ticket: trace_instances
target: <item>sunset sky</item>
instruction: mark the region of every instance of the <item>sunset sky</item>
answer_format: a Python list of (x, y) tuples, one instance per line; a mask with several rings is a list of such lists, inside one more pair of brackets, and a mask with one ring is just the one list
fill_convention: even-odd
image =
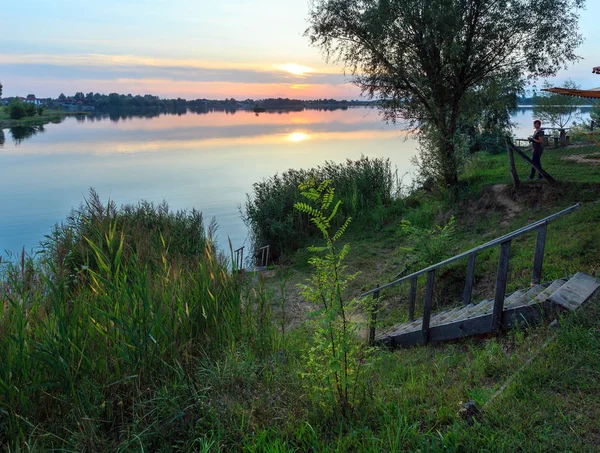
[[(357, 99), (360, 92), (348, 82), (341, 67), (326, 63), (317, 49), (310, 47), (303, 33), (307, 26), (308, 0), (106, 0), (94, 2), (67, 0), (20, 0), (4, 4), (2, 10), (2, 38), (0, 42), (0, 81), (4, 86), (3, 97), (35, 93), (39, 97), (56, 97), (62, 92), (73, 95), (76, 91), (109, 93), (156, 94), (162, 97), (217, 98), (234, 97), (238, 99), (272, 97)], [(600, 64), (600, 1), (590, 0), (579, 24), (586, 41), (578, 53), (584, 58), (568, 71), (561, 71), (555, 83), (571, 76), (581, 86), (588, 88), (600, 86), (600, 77), (591, 74), (591, 68)]]

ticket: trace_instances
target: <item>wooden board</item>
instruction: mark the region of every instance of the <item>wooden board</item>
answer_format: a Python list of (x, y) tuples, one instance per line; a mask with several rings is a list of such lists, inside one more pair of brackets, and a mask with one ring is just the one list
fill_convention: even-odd
[(600, 286), (600, 281), (589, 275), (582, 273), (577, 273), (553, 294), (547, 299), (551, 302), (567, 309), (573, 311), (580, 307)]

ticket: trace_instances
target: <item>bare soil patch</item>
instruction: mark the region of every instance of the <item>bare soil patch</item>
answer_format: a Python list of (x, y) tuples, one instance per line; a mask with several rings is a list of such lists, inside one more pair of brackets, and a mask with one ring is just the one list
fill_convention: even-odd
[(573, 161), (581, 164), (596, 165), (600, 165), (600, 153), (593, 153), (591, 154), (576, 154), (562, 157), (562, 161), (563, 160)]

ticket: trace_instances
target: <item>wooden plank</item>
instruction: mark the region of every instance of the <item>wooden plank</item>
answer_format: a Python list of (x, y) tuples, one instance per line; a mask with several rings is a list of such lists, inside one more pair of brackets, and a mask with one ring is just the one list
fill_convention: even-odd
[(497, 331), (499, 328), (504, 305), (505, 294), (507, 281), (510, 256), (510, 250), (511, 240), (501, 243), (500, 254), (498, 264), (495, 293), (493, 313), (490, 327), (491, 331)]
[(471, 304), (472, 295), (472, 291), (474, 276), (475, 265), (476, 257), (476, 253), (472, 253), (469, 257), (467, 273), (463, 295), (463, 303), (465, 306)]
[(532, 274), (532, 284), (539, 284), (541, 281), (543, 260), (544, 256), (544, 252), (546, 240), (547, 228), (547, 222), (544, 222), (537, 231), (536, 246), (535, 250), (533, 267)]
[(416, 276), (411, 279), (410, 297), (409, 304), (409, 320), (413, 321), (414, 319), (414, 314), (416, 298), (417, 284), (417, 278)]
[(422, 333), (419, 329), (418, 331), (411, 332), (395, 336), (391, 336), (380, 342), (392, 348), (405, 347), (417, 345), (422, 343)]
[(508, 139), (506, 139), (506, 146), (508, 154), (509, 163), (511, 176), (513, 181), (513, 184), (515, 188), (519, 188), (520, 184), (520, 180), (516, 168), (513, 151), (509, 145)]
[(571, 311), (573, 311), (580, 307), (600, 286), (600, 281), (590, 275), (582, 273), (577, 273), (560, 288), (555, 293), (550, 296), (548, 300), (553, 303), (563, 307)]
[(558, 279), (553, 282), (543, 291), (536, 296), (529, 304), (536, 304), (545, 301), (561, 287), (566, 283), (567, 279)]
[[(471, 336), (484, 334), (489, 332), (489, 328), (493, 314), (487, 313), (476, 317), (452, 322), (444, 325), (436, 326), (431, 326), (429, 333), (429, 342), (448, 341)], [(543, 308), (541, 304), (533, 306), (521, 306), (503, 312), (501, 322), (503, 327), (510, 328), (518, 324), (528, 324), (539, 323), (543, 318)], [(398, 335), (393, 338), (394, 347), (405, 347), (419, 344), (419, 338), (415, 335), (419, 332), (412, 332), (405, 334)]]
[(430, 270), (427, 275), (427, 282), (425, 298), (424, 303), (424, 311), (422, 325), (422, 342), (423, 344), (427, 343), (428, 339), (429, 326), (430, 322), (431, 310), (431, 305), (433, 297), (434, 284), (435, 278), (435, 270)]

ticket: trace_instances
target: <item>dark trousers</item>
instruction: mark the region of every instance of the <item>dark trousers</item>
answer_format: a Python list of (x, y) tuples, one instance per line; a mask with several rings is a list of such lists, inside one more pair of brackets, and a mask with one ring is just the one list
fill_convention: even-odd
[[(541, 161), (541, 157), (543, 153), (543, 148), (542, 150), (538, 152), (539, 151), (534, 150), (532, 159), (533, 163), (537, 165), (541, 170), (542, 168)], [(536, 169), (532, 165), (530, 174), (529, 179), (533, 179), (535, 177)], [(542, 174), (538, 172), (538, 176), (539, 178), (543, 178)]]

